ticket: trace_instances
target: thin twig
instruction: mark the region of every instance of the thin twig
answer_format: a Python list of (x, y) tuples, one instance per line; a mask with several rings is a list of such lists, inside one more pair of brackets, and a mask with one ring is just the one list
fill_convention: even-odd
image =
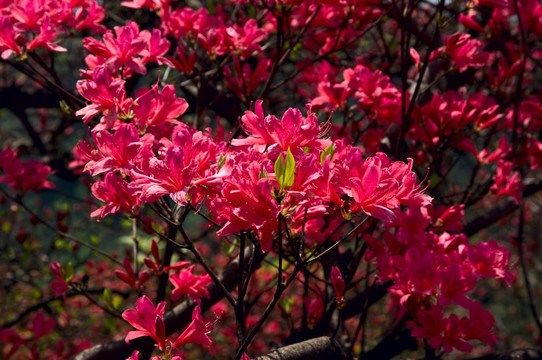
[(285, 283), (284, 283), (279, 279), (273, 298), (266, 308), (264, 312), (252, 329), (248, 335), (243, 343), (241, 344), (235, 357), (235, 360), (240, 360), (243, 354), (248, 346), (252, 341), (255, 336), (280, 299), (282, 294), (286, 289), (295, 279), (298, 272), (303, 268), (303, 264), (298, 262), (295, 267), (291, 275)]
[(21, 200), (16, 198), (12, 196), (0, 186), (0, 190), (6, 197), (20, 205), (23, 209), (45, 226), (59, 235), (78, 244), (88, 248), (96, 252), (112, 261), (118, 265), (123, 266), (121, 262), (110, 255), (104, 251), (85, 241), (77, 238), (69, 234), (62, 231), (39, 216), (27, 206)]
[(371, 217), (367, 216), (364, 220), (357, 225), (343, 238), (335, 243), (324, 251), (318, 255), (314, 257), (312, 257), (314, 253), (309, 256), (305, 262), (306, 264), (316, 261), (322, 257), (330, 251), (339, 245), (350, 237), (356, 231), (363, 225), (364, 225), (369, 218)]
[(194, 254), (199, 263), (201, 264), (207, 273), (212, 279), (214, 283), (218, 285), (221, 290), (222, 290), (225, 297), (231, 305), (235, 308), (236, 304), (236, 301), (230, 293), (225, 286), (214, 272), (209, 266), (201, 254), (194, 245), (182, 227), (180, 227), (179, 230), (182, 236), (185, 243), (193, 254)]
[[(48, 306), (48, 304), (54, 301), (60, 301), (66, 298), (71, 298), (82, 294), (78, 291), (72, 291), (74, 290), (66, 292), (65, 296), (60, 295), (48, 298), (36, 304), (30, 306), (20, 313), (16, 318), (1, 325), (0, 328), (4, 329), (11, 327), (15, 325), (26, 317), (31, 313), (40, 309)], [(101, 289), (88, 289), (84, 290), (88, 293), (97, 294), (101, 294), (105, 291), (102, 287)], [(125, 298), (128, 297), (128, 293), (119, 291), (117, 290), (111, 289), (111, 292), (120, 295)]]

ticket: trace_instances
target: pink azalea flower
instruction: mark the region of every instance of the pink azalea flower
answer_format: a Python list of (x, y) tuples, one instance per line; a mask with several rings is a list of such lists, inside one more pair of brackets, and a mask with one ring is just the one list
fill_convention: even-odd
[(465, 352), (470, 352), (473, 347), (465, 340), (464, 327), (464, 318), (459, 319), (456, 314), (451, 314), (448, 319), (444, 319), (445, 326), (444, 333), (442, 339), (442, 346), (445, 352), (452, 352), (454, 347), (460, 351)]
[(441, 56), (449, 56), (453, 66), (458, 72), (464, 72), (469, 67), (480, 67), (486, 65), (489, 55), (489, 53), (480, 50), (482, 43), (476, 39), (471, 39), (469, 34), (463, 33), (455, 33), (448, 38), (445, 46), (432, 52), (430, 58), (430, 62)]
[(0, 329), (0, 340), (2, 344), (10, 344), (12, 345), (6, 353), (3, 352), (4, 360), (9, 360), (17, 351), (22, 345), (26, 345), (26, 341), (16, 332), (11, 329), (8, 328), (4, 329)]
[(384, 172), (381, 160), (375, 157), (363, 160), (361, 153), (358, 148), (352, 148), (345, 161), (338, 169), (339, 173), (337, 180), (341, 182), (340, 186), (341, 190), (354, 199), (355, 205), (352, 211), (355, 212), (360, 210), (366, 214), (377, 218), (381, 220), (388, 221), (394, 220), (396, 217), (392, 209), (398, 208), (399, 202), (395, 197), (399, 188), (399, 184), (397, 180), (391, 177), (386, 176)]
[(281, 121), (272, 115), (264, 116), (262, 105), (263, 102), (260, 100), (255, 103), (255, 113), (247, 110), (241, 119), (242, 125), (245, 131), (249, 136), (244, 139), (233, 139), (231, 144), (235, 146), (250, 145), (254, 146), (255, 150), (262, 152), (268, 147), (267, 151), (270, 153), (270, 158), (274, 159), (278, 158), (279, 154), (289, 149), (295, 156), (301, 152), (304, 147), (314, 148), (321, 151), (331, 144), (330, 140), (320, 138), (323, 134), (322, 128), (318, 124), (318, 119), (311, 111), (311, 107), (307, 106), (307, 117), (303, 117), (299, 110), (290, 108), (283, 114)]
[(209, 15), (207, 9), (203, 7), (196, 11), (188, 7), (184, 7), (181, 9), (176, 9), (170, 12), (166, 18), (163, 17), (163, 21), (168, 32), (172, 34), (176, 38), (181, 38), (189, 34), (191, 34), (196, 37), (203, 32), (213, 30), (218, 26), (223, 26), (221, 23), (217, 24), (217, 19)]
[(163, 56), (168, 52), (170, 45), (169, 41), (163, 37), (161, 31), (158, 29), (153, 29), (152, 33), (147, 31), (143, 31), (139, 34), (147, 40), (148, 45), (147, 48), (141, 51), (141, 55), (143, 56), (142, 62), (145, 63), (151, 62), (155, 62), (161, 65), (165, 64), (169, 66), (174, 67), (172, 63), (168, 59)]
[(310, 184), (310, 190), (316, 195), (320, 197), (323, 201), (327, 201), (334, 204), (339, 207), (344, 203), (340, 198), (332, 182), (333, 178), (332, 170), (330, 167), (330, 162), (328, 158), (326, 158), (323, 163), (321, 169), (309, 169), (316, 175), (316, 179)]
[(51, 287), (53, 290), (53, 296), (58, 297), (62, 295), (65, 296), (66, 292), (69, 290), (69, 286), (66, 282), (63, 275), (64, 275), (63, 271), (61, 268), (60, 263), (56, 262), (50, 263), (50, 269), (53, 274), (57, 279), (51, 283)]
[(464, 326), (465, 339), (470, 340), (479, 340), (489, 345), (496, 344), (498, 340), (492, 330), (495, 323), (495, 320), (492, 314), (488, 310), (483, 310), (481, 302), (478, 301), (473, 303), (469, 311), (469, 317)]
[(17, 192), (24, 194), (30, 191), (37, 191), (43, 189), (47, 189), (54, 188), (54, 184), (46, 179), (52, 172), (50, 167), (40, 162), (31, 159), (25, 162), (24, 162), (17, 158), (15, 152), (10, 148), (5, 148), (0, 154), (0, 159), (5, 161), (0, 162), (0, 166), (5, 174), (0, 176), (0, 183), (4, 183)]
[(441, 275), (440, 271), (437, 271), (438, 266), (438, 262), (434, 254), (426, 250), (422, 250), (415, 247), (409, 247), (404, 256), (395, 256), (391, 259), (392, 264), (396, 271), (393, 275), (395, 278), (395, 284), (390, 288), (390, 292), (399, 296), (401, 305), (405, 306), (411, 296), (419, 297), (420, 295), (427, 296), (435, 296), (437, 293), (437, 286), (440, 282)]
[(140, 198), (128, 187), (128, 183), (124, 180), (118, 178), (113, 172), (109, 172), (105, 176), (104, 180), (93, 184), (91, 190), (95, 197), (100, 200), (107, 203), (106, 205), (92, 212), (91, 217), (99, 216), (98, 222), (99, 221), (109, 214), (114, 214), (121, 210), (122, 210), (131, 215), (137, 213), (140, 205)]
[(146, 74), (146, 69), (142, 60), (142, 53), (147, 46), (147, 39), (140, 34), (138, 23), (130, 22), (122, 27), (118, 26), (114, 28), (115, 36), (112, 31), (107, 31), (103, 36), (103, 43), (93, 38), (88, 37), (83, 40), (84, 46), (93, 54), (105, 59), (102, 65), (112, 74), (117, 72), (121, 67), (125, 67), (130, 70), (140, 74)]
[(29, 327), (29, 329), (34, 336), (33, 341), (36, 342), (42, 337), (47, 335), (53, 331), (56, 325), (56, 320), (53, 318), (46, 318), (42, 312), (38, 312), (34, 317)]
[[(319, 95), (310, 102), (316, 108), (324, 107), (327, 110), (333, 110), (338, 109), (343, 110), (349, 97), (354, 93), (358, 85), (353, 73), (352, 69), (347, 69), (343, 71), (343, 76), (344, 80), (340, 83), (336, 83), (330, 79), (331, 74), (326, 74), (323, 80), (319, 81), (317, 90)], [(326, 108), (324, 104), (329, 104)]]
[(359, 103), (362, 109), (370, 113), (372, 117), (376, 119), (379, 123), (387, 125), (391, 122), (397, 123), (401, 117), (397, 110), (400, 106), (401, 100), (401, 93), (391, 82), (388, 76), (383, 75), (381, 70), (374, 71), (367, 66), (360, 64), (351, 70), (351, 86), (355, 89), (354, 98), (359, 99)]
[(141, 140), (137, 128), (132, 124), (121, 124), (112, 135), (108, 130), (97, 131), (93, 133), (93, 139), (100, 156), (97, 160), (90, 160), (86, 165), (84, 169), (94, 176), (112, 170), (120, 169), (127, 170), (131, 168), (138, 158), (145, 149), (147, 153), (144, 157), (150, 157), (150, 147), (145, 145), (143, 140), (150, 145), (151, 136)]
[(199, 303), (202, 296), (208, 298), (209, 298), (209, 293), (206, 287), (212, 283), (211, 277), (207, 274), (199, 276), (192, 273), (195, 267), (194, 264), (187, 269), (178, 273), (170, 274), (169, 279), (174, 287), (171, 294), (171, 301), (177, 301), (185, 294), (191, 297), (195, 301)]
[(224, 166), (217, 173), (216, 145), (208, 134), (193, 130), (185, 125), (180, 125), (174, 129), (171, 142), (165, 138), (161, 141), (164, 146), (160, 151), (160, 159), (153, 157), (147, 159), (136, 169), (131, 172), (133, 179), (133, 187), (138, 189), (141, 194), (142, 201), (147, 202), (155, 201), (162, 196), (169, 195), (177, 203), (186, 205), (190, 199), (195, 205), (202, 199), (206, 190), (202, 188), (219, 187), (223, 178), (229, 174), (229, 166)]
[(421, 184), (416, 184), (416, 174), (412, 171), (413, 161), (411, 158), (407, 158), (408, 164), (401, 162), (393, 162), (390, 168), (390, 172), (392, 172), (392, 176), (399, 181), (400, 185), (395, 196), (402, 205), (418, 207), (430, 205), (433, 198), (423, 193), (427, 187), (422, 189)]
[(510, 261), (511, 253), (504, 246), (500, 246), (495, 240), (491, 240), (486, 243), (480, 243), (475, 246), (473, 245), (469, 245), (466, 250), (469, 261), (474, 268), (476, 275), (481, 278), (489, 278), (502, 279), (506, 282), (508, 286), (515, 280), (515, 275), (511, 272), (510, 265)]
[(16, 41), (20, 33), (14, 26), (9, 16), (0, 15), (0, 54), (2, 59), (7, 60), (12, 53), (14, 53), (21, 56), (22, 52)]
[(358, 148), (348, 147), (344, 153), (339, 155), (337, 160), (335, 181), (339, 190), (354, 199), (352, 212), (362, 211), (366, 214), (388, 222), (396, 220), (395, 210), (401, 205), (414, 206), (418, 207), (427, 205), (431, 202), (432, 198), (424, 194), (420, 185), (416, 183), (416, 177), (412, 170), (412, 162), (410, 158), (407, 165), (403, 162), (392, 162), (383, 152), (364, 160), (361, 152)]
[(140, 89), (136, 94), (133, 111), (136, 117), (140, 129), (145, 130), (148, 126), (157, 125), (165, 122), (176, 123), (180, 123), (176, 119), (184, 113), (188, 108), (188, 104), (185, 99), (176, 97), (173, 85), (165, 85), (160, 93), (157, 85), (153, 85), (151, 90), (145, 89)]
[(58, 32), (53, 24), (51, 24), (49, 17), (45, 17), (45, 19), (41, 25), (39, 34), (27, 45), (27, 50), (31, 51), (37, 48), (42, 47), (46, 48), (52, 51), (64, 52), (68, 50), (52, 42), (57, 36)]
[(136, 300), (136, 309), (129, 309), (124, 311), (122, 315), (123, 319), (130, 323), (130, 324), (138, 330), (129, 332), (125, 339), (126, 343), (128, 343), (132, 340), (144, 336), (150, 336), (155, 340), (161, 350), (166, 349), (166, 343), (165, 326), (162, 319), (163, 318), (166, 304), (164, 301), (160, 302), (155, 308), (151, 300), (145, 295)]
[(75, 168), (75, 170), (78, 174), (82, 174), (84, 171), (84, 167), (91, 161), (98, 161), (101, 159), (101, 155), (95, 151), (95, 147), (87, 140), (82, 140), (77, 143), (72, 152), (74, 159), (69, 165), (70, 168)]
[(453, 302), (467, 309), (471, 307), (471, 301), (465, 294), (473, 289), (476, 284), (476, 278), (468, 271), (468, 267), (464, 267), (455, 262), (451, 262), (441, 273), (439, 284), (438, 304), (443, 306), (448, 305)]
[(90, 6), (84, 7), (83, 6), (76, 10), (75, 14), (74, 19), (77, 25), (74, 27), (78, 30), (82, 30), (87, 29), (91, 30), (94, 34), (101, 34), (106, 31), (106, 27), (100, 23), (105, 19), (105, 9), (97, 3), (98, 2), (94, 0), (90, 2)]
[(17, 23), (17, 26), (23, 31), (39, 31), (40, 24), (42, 20), (46, 14), (49, 8), (47, 5), (45, 0), (39, 0), (35, 1), (31, 0), (21, 0), (17, 1), (11, 9), (11, 14), (13, 18)]
[(76, 85), (78, 91), (84, 98), (88, 100), (91, 104), (76, 112), (76, 116), (83, 116), (83, 122), (86, 124), (95, 116), (102, 113), (109, 128), (117, 121), (117, 117), (126, 112), (127, 101), (124, 87), (125, 81), (118, 79), (111, 79), (107, 70), (102, 67), (98, 67), (92, 73), (92, 79), (86, 79), (78, 81)]
[(499, 160), (497, 164), (497, 169), (495, 177), (494, 175), (495, 181), (490, 189), (491, 193), (500, 196), (511, 196), (517, 204), (522, 200), (522, 191), (523, 187), (522, 180), (519, 173), (517, 171), (513, 171), (514, 164), (512, 162), (504, 160)]
[(419, 326), (412, 328), (411, 332), (412, 336), (426, 338), (433, 349), (440, 349), (443, 339), (442, 334), (447, 324), (444, 322), (443, 311), (440, 306), (431, 306), (429, 310), (419, 310), (416, 315)]
[(248, 163), (242, 163), (241, 167), (236, 167), (232, 173), (231, 177), (225, 180), (222, 190), (223, 199), (216, 199), (208, 204), (211, 209), (215, 210), (220, 220), (227, 220), (222, 229), (217, 232), (217, 235), (223, 236), (239, 232), (239, 231), (254, 228), (260, 237), (260, 244), (263, 252), (267, 252), (272, 248), (273, 240), (272, 230), (274, 230), (272, 225), (276, 222), (277, 217), (280, 212), (280, 207), (275, 199), (271, 197), (272, 184), (268, 178), (259, 178), (260, 173), (264, 167), (256, 162)]
[(149, 279), (148, 271), (142, 271), (139, 275), (139, 281), (137, 278), (130, 261), (127, 257), (124, 257), (123, 263), (125, 271), (119, 270), (115, 270), (115, 274), (119, 279), (127, 284), (134, 289), (140, 289), (143, 284)]
[(167, 150), (165, 159), (161, 161), (155, 158), (150, 158), (150, 160), (142, 165), (142, 169), (134, 170), (131, 174), (134, 179), (133, 185), (141, 194), (141, 201), (146, 202), (153, 202), (165, 195), (169, 195), (176, 202), (182, 205), (187, 205), (187, 196), (190, 189), (190, 185), (196, 174), (198, 164), (187, 157), (182, 148), (176, 147), (172, 147)]
[(323, 300), (321, 296), (315, 296), (312, 300), (307, 297), (304, 298), (305, 305), (307, 309), (307, 327), (312, 330), (318, 323), (323, 316), (324, 308), (324, 304)]
[(227, 51), (230, 52), (240, 53), (245, 58), (250, 57), (253, 53), (257, 53), (261, 52), (261, 47), (258, 43), (266, 39), (268, 35), (266, 30), (258, 27), (257, 21), (254, 19), (250, 19), (245, 22), (242, 28), (235, 24), (226, 28), (224, 32), (228, 35), (224, 39), (227, 46)]
[(203, 321), (201, 314), (201, 309), (198, 304), (194, 309), (192, 315), (192, 321), (190, 324), (173, 343), (171, 347), (176, 348), (189, 343), (193, 343), (201, 345), (208, 349), (211, 349), (212, 342), (208, 335), (208, 330), (206, 325)]

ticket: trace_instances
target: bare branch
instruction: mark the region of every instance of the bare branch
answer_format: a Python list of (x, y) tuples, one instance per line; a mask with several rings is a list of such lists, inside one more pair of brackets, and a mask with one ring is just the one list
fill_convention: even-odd
[(263, 356), (255, 358), (258, 360), (326, 360), (330, 359), (339, 360), (344, 360), (351, 359), (351, 357), (347, 356), (338, 343), (329, 337), (319, 337), (279, 348)]

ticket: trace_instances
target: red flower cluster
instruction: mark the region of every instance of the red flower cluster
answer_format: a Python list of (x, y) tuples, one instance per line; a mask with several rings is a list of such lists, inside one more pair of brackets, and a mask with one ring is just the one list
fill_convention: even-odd
[(38, 191), (38, 190), (54, 188), (54, 184), (46, 179), (52, 172), (50, 167), (40, 162), (31, 159), (25, 162), (19, 159), (14, 151), (8, 147), (3, 150), (0, 154), (0, 168), (3, 170), (4, 174), (0, 176), (0, 183), (4, 183), (17, 192), (23, 194), (29, 191)]
[(2, 59), (7, 60), (13, 53), (18, 57), (25, 57), (27, 52), (33, 52), (39, 48), (45, 48), (52, 51), (67, 51), (57, 43), (61, 34), (67, 34), (66, 27), (76, 30), (83, 30), (87, 29), (95, 33), (104, 33), (105, 27), (100, 23), (105, 18), (105, 10), (94, 0), (72, 1), (48, 0), (21, 0), (10, 2), (4, 2), (0, 7), (0, 52)]
[[(124, 319), (138, 330), (129, 332), (125, 339), (127, 343), (134, 339), (144, 336), (150, 336), (155, 340), (158, 346), (163, 352), (164, 356), (184, 345), (190, 343), (195, 343), (210, 349), (211, 345), (211, 341), (207, 335), (208, 330), (202, 318), (200, 307), (196, 306), (192, 315), (192, 321), (188, 327), (179, 335), (175, 341), (170, 341), (166, 335), (166, 331), (163, 319), (165, 308), (165, 302), (161, 302), (155, 307), (152, 302), (146, 295), (137, 300), (136, 305), (136, 309), (129, 309), (124, 311), (122, 315)], [(137, 359), (137, 353), (130, 358)]]

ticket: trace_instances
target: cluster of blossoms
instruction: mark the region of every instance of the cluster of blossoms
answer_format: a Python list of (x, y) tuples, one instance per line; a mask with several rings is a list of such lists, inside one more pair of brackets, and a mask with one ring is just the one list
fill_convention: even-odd
[[(268, 73), (269, 62), (261, 61), (254, 72), (240, 61), (263, 51), (259, 45), (278, 25), (269, 19), (261, 29), (252, 19), (242, 28), (229, 24), (220, 13), (211, 17), (205, 9), (194, 11), (188, 8), (171, 10), (168, 3), (152, 2), (123, 4), (130, 7), (147, 7), (159, 12), (163, 30), (141, 31), (134, 22), (105, 33), (102, 41), (87, 37), (84, 44), (91, 54), (86, 59), (89, 69), (82, 72), (83, 78), (77, 85), (78, 91), (91, 103), (77, 113), (87, 123), (96, 116), (101, 116), (92, 133), (92, 141), (82, 141), (76, 149), (77, 161), (90, 174), (102, 178), (93, 184), (91, 193), (107, 204), (91, 214), (100, 218), (121, 211), (137, 217), (142, 206), (168, 196), (180, 206), (206, 207), (213, 221), (221, 226), (216, 235), (225, 236), (251, 231), (263, 253), (275, 249), (277, 231), (282, 226), (294, 238), (303, 232), (306, 248), (317, 246), (328, 238), (339, 239), (334, 230), (342, 220), (370, 216), (383, 221), (389, 230), (380, 243), (369, 235), (365, 239), (374, 248), (367, 255), (369, 261), (376, 260), (379, 278), (394, 281), (389, 291), (398, 297), (400, 306), (413, 317), (412, 335), (428, 338), (434, 348), (470, 350), (469, 340), (477, 339), (489, 344), (495, 344), (492, 316), (467, 296), (478, 280), (488, 277), (512, 280), (508, 267), (509, 253), (494, 243), (472, 246), (463, 235), (446, 233), (446, 225), (431, 229), (431, 199), (417, 182), (412, 168), (413, 162), (393, 161), (381, 151), (369, 157), (346, 140), (326, 138), (330, 124), (320, 125), (312, 107), (348, 112), (353, 98), (362, 113), (381, 127), (372, 143), (378, 144), (389, 127), (400, 120), (401, 93), (386, 76), (363, 63), (342, 71), (343, 82), (334, 83), (338, 73), (328, 65), (318, 72), (318, 93), (307, 107), (305, 116), (300, 110), (290, 108), (279, 118), (264, 114), (262, 102), (258, 101), (239, 120), (247, 137), (226, 141), (220, 130), (214, 138), (209, 130), (201, 131), (178, 120), (188, 107), (186, 100), (177, 97), (171, 85), (141, 89), (131, 98), (125, 91), (126, 79), (134, 73), (146, 74), (146, 63), (153, 62), (175, 68), (189, 74), (195, 62), (185, 57), (186, 49), (178, 46), (175, 57), (165, 57), (170, 45), (165, 36), (194, 39), (210, 58), (234, 52), (234, 69), (244, 80), (236, 80), (231, 69), (225, 69), (226, 81), (241, 99), (258, 88)], [(449, 92), (414, 110), (413, 117), (425, 117), (423, 129), (413, 126), (408, 136), (429, 146), (451, 137), (458, 148), (476, 152), (475, 145), (454, 130), (470, 123), (478, 130), (494, 126), (499, 115), (495, 103), (483, 96), (465, 100), (456, 92)], [(480, 66), (487, 60), (487, 54), (479, 51), (480, 42), (456, 33), (448, 39), (444, 47), (433, 52), (428, 60), (448, 59), (457, 71)], [(198, 301), (210, 279), (192, 279), (192, 267), (169, 277), (173, 285), (172, 300), (178, 300), (183, 290)], [(167, 349), (161, 318), (164, 309), (160, 304), (144, 325), (130, 321), (139, 331), (137, 335), (151, 335), (162, 350)], [(471, 312), (469, 317), (443, 316), (443, 308), (455, 304)], [(138, 287), (133, 271), (125, 264), (126, 272), (117, 274), (124, 281)], [(337, 285), (337, 301), (344, 304), (344, 285)], [(326, 15), (342, 10), (329, 6)], [(474, 110), (483, 104), (486, 110), (480, 113)], [(334, 285), (340, 277), (334, 269)], [(151, 302), (139, 299), (139, 307)], [(412, 57), (419, 60), (419, 55), (413, 50)], [(317, 16), (314, 21), (329, 21)], [(319, 43), (316, 36), (309, 41)], [(303, 5), (297, 11), (306, 11)]]
[(45, 48), (49, 50), (63, 52), (68, 50), (58, 45), (61, 34), (68, 34), (66, 28), (82, 31), (89, 30), (95, 33), (102, 33), (107, 29), (101, 23), (105, 17), (105, 10), (96, 0), (67, 1), (43, 0), (39, 1), (27, 0), (5, 1), (0, 4), (0, 27), (2, 31), (0, 35), (0, 52), (2, 59), (6, 60), (12, 55), (19, 57), (23, 57), (39, 48)]
[(23, 194), (29, 191), (54, 188), (54, 184), (47, 179), (52, 172), (50, 167), (40, 162), (31, 159), (25, 162), (19, 159), (17, 155), (12, 149), (8, 147), (3, 150), (0, 154), (0, 168), (3, 170), (4, 174), (0, 176), (0, 183), (4, 183), (14, 190), (21, 194)]
[[(497, 341), (492, 329), (495, 321), (492, 315), (481, 307), (481, 303), (471, 299), (468, 295), (475, 287), (479, 280), (487, 278), (502, 279), (509, 285), (516, 279), (510, 269), (510, 252), (493, 240), (487, 243), (469, 244), (465, 235), (456, 232), (462, 227), (458, 221), (462, 216), (462, 208), (450, 208), (440, 215), (430, 207), (418, 209), (411, 208), (405, 213), (400, 213), (394, 226), (395, 230), (383, 233), (383, 241), (379, 241), (370, 235), (364, 238), (373, 247), (366, 255), (367, 261), (375, 261), (382, 281), (392, 280), (393, 284), (389, 290), (396, 298), (404, 312), (414, 316), (412, 335), (427, 338), (436, 350), (442, 346), (447, 353), (453, 348), (463, 351), (471, 352), (472, 346), (466, 341), (476, 339), (493, 345)], [(470, 316), (459, 319), (455, 313), (443, 318), (443, 313), (450, 313), (450, 305), (457, 305), (468, 311)]]
[[(431, 338), (431, 345), (449, 351), (453, 347), (466, 351), (470, 350), (467, 340), (479, 339), (489, 344), (495, 343), (492, 327), (494, 323), (492, 316), (467, 296), (478, 280), (488, 277), (512, 280), (508, 268), (509, 253), (495, 243), (473, 246), (460, 234), (453, 235), (441, 230), (457, 229), (457, 223), (442, 224), (436, 229), (425, 231), (434, 220), (428, 212), (432, 199), (424, 193), (412, 170), (412, 162), (392, 161), (383, 153), (364, 158), (360, 149), (342, 141), (323, 138), (327, 127), (318, 124), (318, 119), (308, 105), (306, 117), (297, 109), (288, 109), (280, 120), (272, 115), (264, 115), (262, 102), (258, 101), (253, 111), (247, 111), (240, 120), (248, 137), (232, 140), (230, 146), (224, 141), (182, 123), (172, 126), (170, 138), (158, 139), (148, 132), (140, 136), (137, 126), (143, 122), (136, 115), (129, 124), (119, 122), (113, 124), (114, 134), (108, 129), (95, 130), (93, 134), (96, 151), (88, 141), (78, 144), (79, 163), (86, 163), (85, 170), (94, 175), (107, 174), (92, 186), (93, 195), (107, 204), (92, 214), (101, 217), (122, 210), (136, 217), (141, 206), (167, 196), (180, 206), (199, 206), (204, 203), (216, 222), (223, 225), (216, 235), (225, 236), (250, 230), (256, 235), (263, 252), (273, 250), (278, 223), (282, 220), (292, 237), (304, 230), (307, 247), (321, 243), (333, 233), (333, 226), (326, 229), (324, 217), (335, 213), (334, 221), (365, 215), (384, 221), (388, 227), (399, 229), (394, 235), (385, 232), (383, 245), (370, 237), (366, 239), (375, 250), (369, 254), (378, 261), (379, 276), (384, 280), (395, 280), (390, 292), (400, 297), (400, 305), (414, 316), (412, 335)], [(179, 299), (179, 289), (189, 285), (197, 288), (199, 281), (184, 276), (170, 275), (174, 287), (171, 300)], [(472, 312), (470, 317), (459, 319), (454, 315), (442, 320), (442, 307), (454, 303)], [(437, 336), (428, 326), (435, 323), (441, 326)], [(203, 290), (193, 290), (192, 297), (197, 299)], [(411, 209), (404, 214), (400, 206), (407, 206)], [(343, 296), (338, 289), (338, 300), (344, 302)], [(454, 321), (454, 327), (447, 326), (447, 321)], [(441, 214), (441, 222), (445, 221), (447, 215)]]
[[(208, 330), (202, 318), (200, 307), (197, 305), (192, 314), (192, 321), (188, 327), (172, 342), (167, 338), (165, 325), (163, 319), (166, 303), (161, 301), (156, 307), (147, 296), (143, 296), (137, 300), (135, 310), (131, 309), (124, 311), (122, 317), (138, 330), (130, 331), (126, 337), (126, 342), (144, 336), (149, 336), (156, 341), (158, 347), (162, 352), (162, 357), (158, 356), (151, 358), (154, 360), (158, 360), (165, 357), (174, 360), (182, 360), (181, 355), (177, 354), (177, 349), (182, 346), (189, 343), (195, 343), (210, 349), (211, 347), (211, 341), (207, 335)], [(135, 350), (128, 360), (135, 360), (139, 359), (139, 352)]]

